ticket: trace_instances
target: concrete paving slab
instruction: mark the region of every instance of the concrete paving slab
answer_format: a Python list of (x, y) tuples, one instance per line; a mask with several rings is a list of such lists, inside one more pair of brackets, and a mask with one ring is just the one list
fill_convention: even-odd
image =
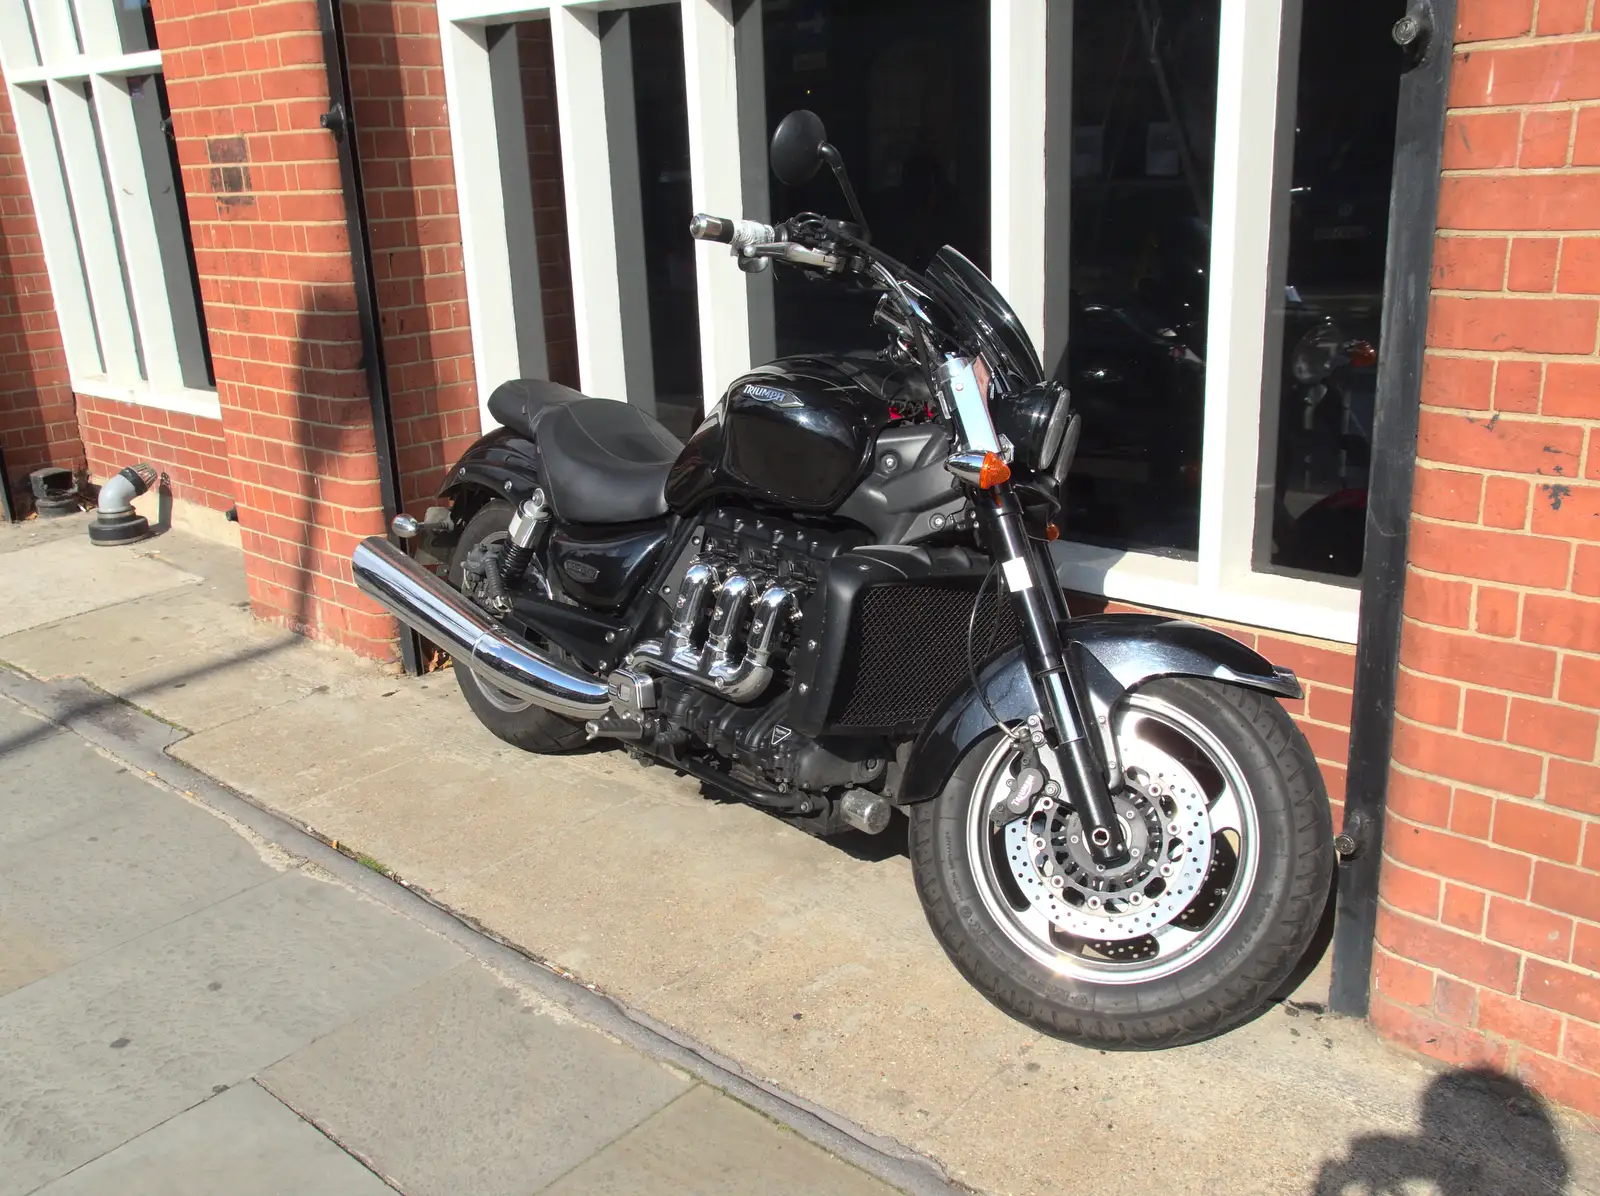
[[(253, 847), (214, 815), (172, 796), (127, 768), (73, 741), (73, 786), (94, 793), (100, 799), (82, 809), (93, 813), (45, 834), (12, 844), (0, 843), (0, 911), (49, 947), (56, 960), (68, 962), (92, 956), (274, 877), (278, 872), (264, 864)], [(5, 805), (51, 800), (51, 794), (34, 789), (4, 800)]]
[(85, 535), (81, 538), (52, 539), (7, 553), (0, 569), (0, 636), (51, 623), (95, 609), (200, 582), (200, 577), (153, 558), (137, 546), (93, 546)]
[(551, 1196), (689, 1196), (749, 1196), (890, 1196), (895, 1190), (837, 1159), (728, 1097), (704, 1086), (698, 1086), (542, 1191)]
[(260, 1079), (267, 1090), (372, 1166), (409, 1196), (509, 1196), (536, 1191), (680, 1096), (691, 1086), (687, 1078), (576, 1022), (555, 1007), (501, 982), (476, 963), (469, 963), (316, 1042), (267, 1070)]
[(57, 971), (69, 962), (34, 929), (0, 913), (0, 997)]
[(379, 906), (351, 899), (348, 891), (295, 870), (0, 999), (0, 1194), (30, 1192), (211, 1095), (218, 1086), (231, 1086), (361, 1013), (408, 991), (462, 961), (460, 950)]
[(375, 678), (377, 670), (355, 670), (330, 649), (252, 618), (246, 601), (242, 606), (221, 602), (209, 583), (107, 606), (58, 625), (34, 628), (0, 638), (0, 658), (39, 678), (90, 676), (98, 687), (189, 730), (205, 730), (317, 692), (347, 691)]
[(40, 1196), (347, 1196), (394, 1196), (391, 1187), (255, 1084), (247, 1081), (197, 1105), (40, 1190)]
[(14, 524), (0, 522), (0, 554), (18, 551), (58, 540), (87, 538), (87, 523), (93, 516), (84, 512), (73, 515), (47, 519), (33, 518)]
[(8, 701), (0, 698), (0, 849), (46, 836), (108, 809), (113, 800), (109, 794), (80, 786), (76, 780), (77, 753), (63, 753), (61, 745), (70, 740), (70, 734)]

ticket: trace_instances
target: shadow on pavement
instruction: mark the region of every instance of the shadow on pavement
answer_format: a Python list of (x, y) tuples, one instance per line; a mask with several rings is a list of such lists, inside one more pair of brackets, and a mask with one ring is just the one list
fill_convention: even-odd
[[(102, 717), (138, 703), (138, 699), (151, 693), (182, 686), (205, 675), (262, 659), (295, 646), (297, 640), (285, 639), (278, 642), (261, 645), (221, 660), (212, 660), (203, 665), (165, 676), (158, 681), (123, 689), (116, 694), (95, 690), (93, 697), (76, 703), (69, 709), (58, 712), (58, 718), (94, 722)], [(0, 739), (0, 756), (19, 750), (54, 733), (54, 723), (41, 723), (38, 728), (21, 735)], [(0, 670), (9, 667), (0, 662)], [(18, 675), (27, 676), (20, 669)]]
[(1414, 1136), (1371, 1135), (1354, 1138), (1345, 1157), (1324, 1163), (1310, 1196), (1405, 1196), (1425, 1185), (1439, 1196), (1513, 1196), (1563, 1193), (1570, 1167), (1545, 1102), (1522, 1083), (1491, 1068), (1451, 1071), (1434, 1079), (1422, 1096), (1418, 1131)]

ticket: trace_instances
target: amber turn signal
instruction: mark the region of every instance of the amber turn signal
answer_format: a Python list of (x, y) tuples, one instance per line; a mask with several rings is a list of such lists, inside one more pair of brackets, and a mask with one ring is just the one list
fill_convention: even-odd
[(1060, 536), (1060, 529), (1055, 523), (1051, 522), (1046, 524), (1044, 531), (1046, 540), (1052, 542), (1058, 540)]
[(978, 475), (977, 484), (980, 489), (989, 489), (1008, 481), (1011, 475), (1009, 467), (1002, 457), (993, 452), (985, 452)]

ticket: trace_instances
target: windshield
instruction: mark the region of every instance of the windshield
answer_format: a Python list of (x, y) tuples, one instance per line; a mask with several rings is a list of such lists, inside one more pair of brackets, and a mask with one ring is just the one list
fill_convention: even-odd
[(966, 327), (997, 368), (1015, 376), (1024, 388), (1043, 381), (1042, 368), (1035, 349), (1015, 312), (984, 273), (958, 250), (946, 245), (937, 252), (923, 276), (938, 292), (937, 296)]

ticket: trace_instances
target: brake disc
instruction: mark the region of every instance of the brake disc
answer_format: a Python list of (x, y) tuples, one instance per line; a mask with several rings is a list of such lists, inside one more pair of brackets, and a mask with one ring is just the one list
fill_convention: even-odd
[(1151, 934), (1168, 924), (1195, 900), (1211, 859), (1212, 835), (1206, 794), (1188, 771), (1164, 751), (1135, 739), (1124, 746), (1124, 765), (1129, 784), (1112, 798), (1130, 850), (1126, 861), (1106, 868), (1093, 861), (1077, 812), (1047, 796), (1036, 799), (1028, 816), (1013, 819), (1005, 825), (1006, 856), (1012, 875), (1025, 898), (1058, 929), (1072, 937), (1117, 943)]

